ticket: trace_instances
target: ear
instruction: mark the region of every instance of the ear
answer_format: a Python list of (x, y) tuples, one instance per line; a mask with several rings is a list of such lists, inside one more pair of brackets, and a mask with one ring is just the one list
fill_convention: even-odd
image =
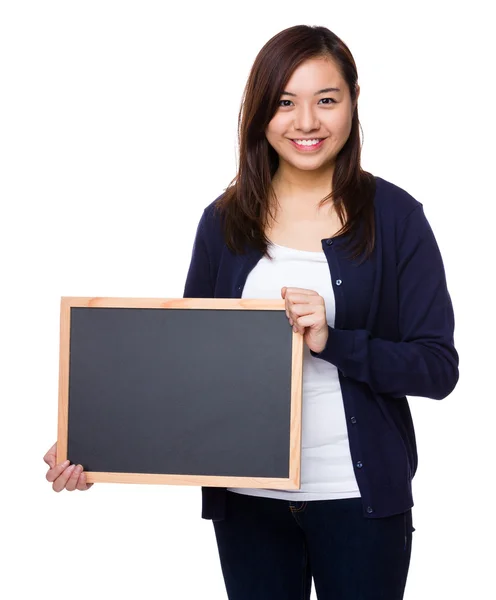
[(355, 111), (360, 93), (360, 87), (357, 82), (355, 88), (356, 92), (356, 96), (353, 108), (353, 112)]

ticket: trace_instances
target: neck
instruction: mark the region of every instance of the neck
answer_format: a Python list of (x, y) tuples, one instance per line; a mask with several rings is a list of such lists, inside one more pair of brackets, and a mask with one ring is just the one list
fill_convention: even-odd
[(317, 170), (306, 170), (296, 169), (281, 160), (279, 166), (274, 176), (272, 182), (272, 186), (278, 198), (294, 199), (301, 203), (315, 204), (332, 192), (332, 181), (334, 169), (334, 165)]

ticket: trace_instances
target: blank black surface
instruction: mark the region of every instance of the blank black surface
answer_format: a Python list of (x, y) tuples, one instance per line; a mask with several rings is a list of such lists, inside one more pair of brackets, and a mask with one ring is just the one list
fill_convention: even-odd
[(71, 307), (68, 434), (68, 459), (88, 471), (109, 472), (288, 478), (289, 470), (292, 346), (292, 331), (284, 311), (249, 310), (123, 308), (93, 308)]

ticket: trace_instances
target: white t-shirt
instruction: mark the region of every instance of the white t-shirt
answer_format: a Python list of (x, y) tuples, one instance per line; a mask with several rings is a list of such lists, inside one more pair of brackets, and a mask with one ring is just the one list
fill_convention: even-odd
[[(279, 490), (240, 488), (227, 488), (231, 491), (249, 495), (300, 501), (361, 497), (352, 465), (341, 388), (336, 367), (327, 361), (311, 356), (308, 346), (304, 343), (303, 360), (302, 412), (301, 480), (300, 490)], [(329, 266), (324, 252), (303, 251), (272, 244), (268, 247), (272, 261), (264, 256), (249, 274), (241, 298), (267, 298), (281, 299), (281, 288), (285, 286), (315, 290), (324, 298), (328, 325), (334, 326), (335, 312), (335, 302)]]

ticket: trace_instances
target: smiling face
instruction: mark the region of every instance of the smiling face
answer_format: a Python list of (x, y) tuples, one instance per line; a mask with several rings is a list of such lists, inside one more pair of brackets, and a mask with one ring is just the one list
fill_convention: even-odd
[[(306, 61), (296, 68), (284, 89), (277, 109), (265, 132), (268, 141), (279, 156), (279, 171), (287, 173), (297, 170), (310, 171), (321, 171), (332, 170), (337, 155), (348, 139), (351, 129), (354, 106), (352, 104), (348, 86), (331, 58), (314, 58)], [(357, 85), (357, 98), (360, 91)]]

